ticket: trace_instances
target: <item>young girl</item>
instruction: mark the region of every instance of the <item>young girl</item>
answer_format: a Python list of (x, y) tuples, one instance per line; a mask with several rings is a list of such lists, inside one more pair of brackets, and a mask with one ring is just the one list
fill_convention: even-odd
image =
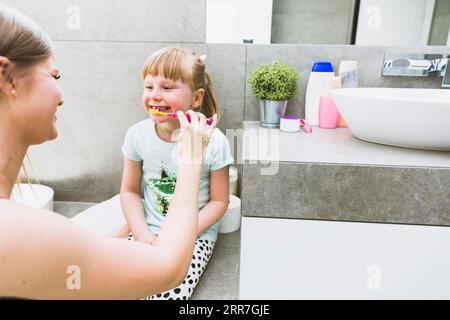
[[(137, 123), (128, 130), (122, 150), (124, 157), (124, 168), (121, 189), (121, 204), (128, 226), (126, 231), (131, 231), (130, 239), (149, 244), (158, 242), (157, 236), (171, 202), (177, 178), (176, 166), (177, 158), (177, 141), (179, 120), (166, 116), (155, 115), (150, 112), (150, 118)], [(206, 72), (203, 59), (189, 50), (181, 48), (168, 47), (157, 51), (148, 58), (143, 68), (144, 89), (142, 100), (145, 110), (154, 109), (161, 112), (172, 113), (179, 111), (185, 112), (192, 110), (199, 112), (209, 118), (218, 113), (217, 106), (212, 90), (211, 79)], [(147, 298), (148, 299), (189, 299), (203, 272), (212, 253), (217, 236), (219, 220), (227, 210), (229, 199), (229, 164), (233, 162), (228, 141), (225, 136), (219, 129), (215, 128), (207, 148), (200, 180), (198, 229), (198, 237), (190, 268), (184, 282), (179, 287)], [(144, 187), (144, 201), (141, 200), (141, 182)]]

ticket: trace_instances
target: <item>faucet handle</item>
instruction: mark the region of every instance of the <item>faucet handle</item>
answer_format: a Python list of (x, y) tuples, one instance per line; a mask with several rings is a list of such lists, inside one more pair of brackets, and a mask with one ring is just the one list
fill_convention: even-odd
[(401, 54), (395, 53), (393, 54), (389, 53), (384, 55), (384, 60), (382, 70), (382, 76), (427, 76), (428, 72), (431, 62), (425, 58), (424, 54)]
[(429, 71), (432, 66), (432, 61), (428, 60), (414, 59), (405, 59), (409, 62), (408, 69), (411, 70), (420, 70)]
[(393, 54), (389, 53), (384, 55), (384, 60), (382, 70), (382, 76), (426, 76), (437, 73), (438, 75), (443, 77), (442, 86), (444, 88), (450, 88), (450, 55), (440, 54), (409, 54), (395, 53)]
[(446, 63), (444, 68), (442, 72), (441, 70), (441, 75), (443, 76), (442, 87), (445, 88), (450, 88), (450, 69), (449, 65), (450, 59), (443, 59), (441, 60), (446, 60)]

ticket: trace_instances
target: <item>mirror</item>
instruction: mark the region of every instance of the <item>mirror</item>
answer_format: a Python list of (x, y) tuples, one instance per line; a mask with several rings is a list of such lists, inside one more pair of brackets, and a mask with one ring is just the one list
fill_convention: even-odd
[(236, 43), (291, 44), (295, 43), (304, 44), (353, 44), (357, 45), (402, 46), (450, 45), (450, 0), (445, 0), (206, 0), (206, 43)]

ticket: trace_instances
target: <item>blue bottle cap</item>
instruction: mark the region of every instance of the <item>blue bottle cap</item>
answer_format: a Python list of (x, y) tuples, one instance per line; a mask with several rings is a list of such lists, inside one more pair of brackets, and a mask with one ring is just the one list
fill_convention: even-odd
[(333, 72), (333, 68), (331, 63), (329, 62), (315, 62), (312, 68), (312, 72)]

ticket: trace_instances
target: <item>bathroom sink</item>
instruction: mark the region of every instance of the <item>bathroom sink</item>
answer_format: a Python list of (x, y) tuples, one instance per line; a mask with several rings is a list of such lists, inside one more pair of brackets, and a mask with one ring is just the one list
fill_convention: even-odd
[(332, 90), (332, 95), (339, 110), (353, 135), (357, 138), (368, 141), (383, 144), (402, 147), (431, 150), (450, 151), (450, 90), (440, 89), (388, 88), (343, 88)]

